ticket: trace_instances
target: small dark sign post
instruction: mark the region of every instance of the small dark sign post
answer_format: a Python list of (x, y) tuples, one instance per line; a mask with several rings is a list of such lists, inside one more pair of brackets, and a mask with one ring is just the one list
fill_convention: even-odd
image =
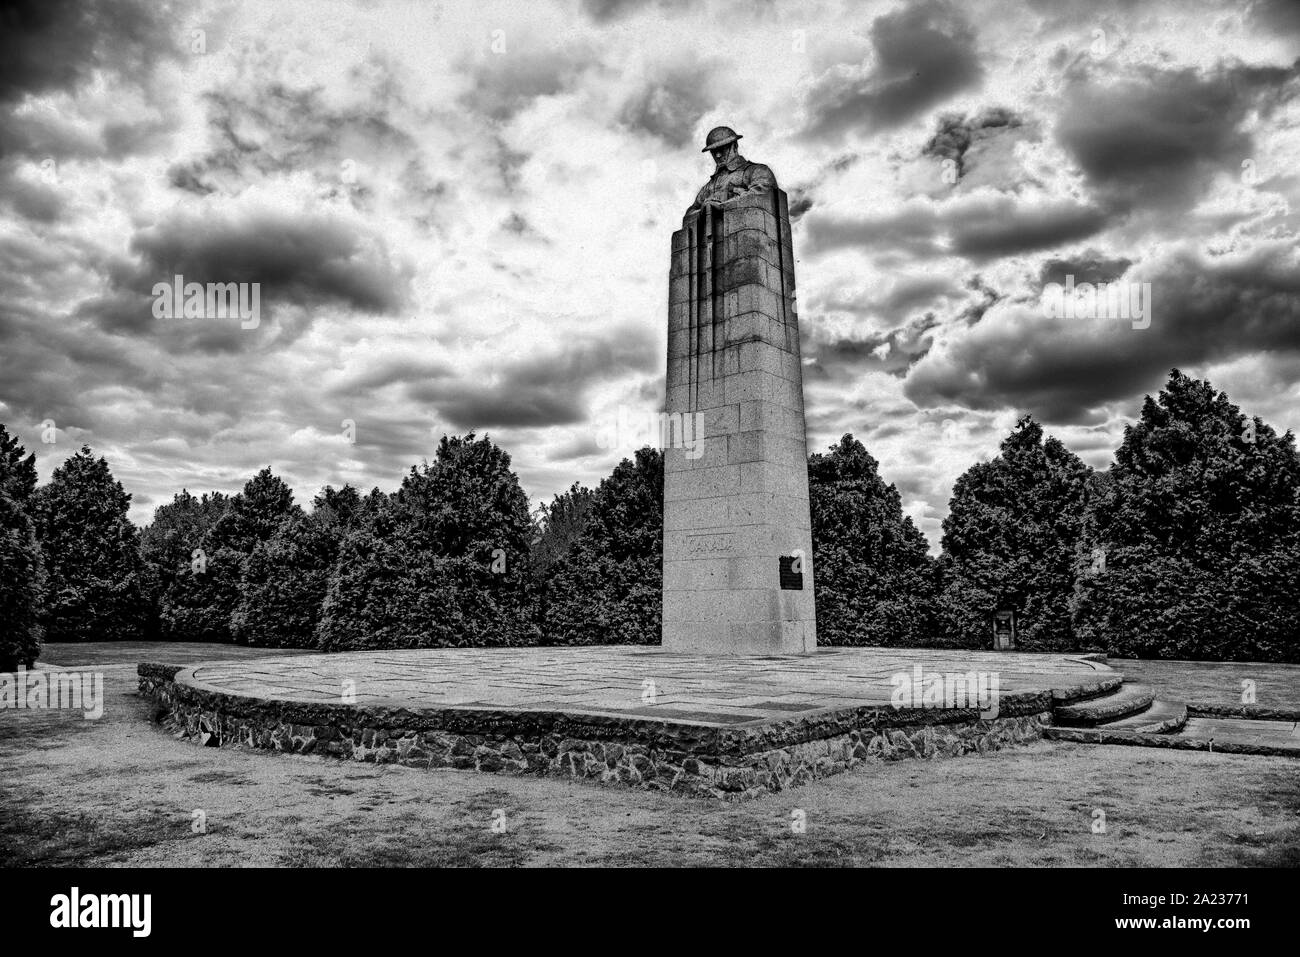
[(1015, 612), (1007, 609), (999, 609), (995, 614), (993, 620), (994, 650), (1015, 650)]

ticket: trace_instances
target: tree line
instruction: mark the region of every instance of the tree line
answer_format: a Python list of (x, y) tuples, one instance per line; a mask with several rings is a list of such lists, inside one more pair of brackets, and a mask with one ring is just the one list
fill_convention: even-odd
[[(284, 481), (264, 468), (236, 494), (179, 492), (141, 532), (127, 518), (130, 499), (105, 462), (83, 446), (38, 487), (34, 458), (0, 426), (0, 670), (35, 661), (41, 641), (149, 639), (235, 642), (252, 646), (344, 650), (383, 648), (658, 643), (660, 633), (663, 461), (659, 452), (642, 448), (592, 490), (577, 484), (531, 513), (507, 453), (485, 436), (443, 437), (431, 461), (412, 467), (395, 493), (327, 487), (303, 510)], [(956, 481), (937, 558), (862, 444), (850, 435), (808, 461), (819, 644), (988, 648), (995, 611), (1015, 612), (1018, 648), (1043, 651), (1101, 650), (1117, 656), (1300, 662), (1300, 461), (1293, 437), (1243, 414), (1224, 394), (1175, 370), (1157, 397), (1148, 397), (1105, 472), (1095, 472), (1029, 416), (1021, 419), (991, 460), (974, 464)]]

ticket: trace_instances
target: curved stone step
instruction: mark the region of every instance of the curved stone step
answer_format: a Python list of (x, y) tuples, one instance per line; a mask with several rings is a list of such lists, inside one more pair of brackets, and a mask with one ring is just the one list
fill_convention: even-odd
[(1113, 721), (1107, 722), (1099, 727), (1108, 730), (1129, 731), (1145, 733), (1165, 734), (1177, 732), (1183, 728), (1188, 718), (1188, 708), (1184, 702), (1157, 699), (1144, 711)]
[(1054, 723), (1064, 726), (1089, 727), (1114, 721), (1144, 712), (1155, 700), (1155, 692), (1149, 685), (1125, 682), (1117, 691), (1107, 695), (1056, 707), (1053, 712)]

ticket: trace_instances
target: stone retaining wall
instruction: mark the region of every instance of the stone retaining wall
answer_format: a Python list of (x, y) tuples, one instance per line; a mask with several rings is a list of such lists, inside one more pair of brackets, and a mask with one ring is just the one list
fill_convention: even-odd
[(996, 750), (1038, 739), (1050, 721), (1050, 710), (1034, 695), (989, 721), (972, 712), (867, 708), (805, 717), (758, 728), (706, 728), (613, 717), (532, 712), (507, 713), (444, 709), (424, 711), (338, 704), (319, 705), (238, 697), (191, 686), (175, 679), (186, 669), (157, 665), (139, 666), (139, 690), (158, 704), (162, 721), (177, 737), (208, 746), (236, 746), (430, 768), (454, 768), (498, 773), (545, 774), (726, 799), (758, 796), (834, 774), (864, 763), (914, 757), (933, 758)]

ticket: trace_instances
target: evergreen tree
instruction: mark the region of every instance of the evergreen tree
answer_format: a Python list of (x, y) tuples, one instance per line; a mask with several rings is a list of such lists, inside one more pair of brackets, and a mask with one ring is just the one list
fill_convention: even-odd
[(25, 450), (16, 437), (10, 435), (4, 425), (0, 423), (0, 490), (7, 494), (19, 507), (27, 508), (37, 485), (37, 474), (34, 454), (28, 454), (24, 457)]
[(538, 576), (545, 575), (560, 560), (567, 555), (586, 527), (589, 519), (594, 492), (575, 482), (569, 490), (556, 495), (550, 504), (541, 504), (535, 516), (533, 545), (531, 554), (534, 572)]
[(1001, 444), (1000, 453), (989, 462), (973, 464), (956, 482), (944, 528), (939, 569), (942, 583), (941, 610), (946, 641), (964, 647), (991, 647), (993, 614), (1004, 607), (1016, 613), (1017, 647), (1029, 650), (1073, 650), (1078, 645), (1070, 624), (1070, 602), (1075, 582), (1075, 557), (1093, 478), (1091, 469), (1054, 437), (1043, 438), (1042, 428), (1027, 415)]
[(302, 514), (294, 503), (292, 490), (267, 467), (249, 480), (239, 494), (230, 499), (225, 510), (203, 536), (198, 546), (199, 554), (185, 562), (170, 591), (171, 601), (162, 609), (162, 630), (183, 640), (224, 642), (233, 640), (231, 622), (240, 598), (240, 583), (245, 563), (258, 545), (269, 540), (284, 521)]
[(661, 641), (662, 595), (663, 459), (661, 452), (646, 447), (636, 452), (634, 461), (624, 459), (592, 494), (586, 526), (566, 554), (551, 567), (543, 629), (547, 644), (657, 644)]
[(258, 543), (244, 565), (240, 588), (240, 601), (232, 620), (232, 632), (236, 641), (251, 646), (313, 648), (322, 605), (343, 536), (363, 507), (357, 489), (346, 485), (339, 490), (328, 486), (315, 498), (313, 511), (308, 515), (291, 515), (267, 541)]
[(852, 435), (847, 434), (828, 453), (809, 456), (809, 487), (813, 548), (812, 568), (815, 591), (819, 645), (925, 645), (932, 639), (933, 579), (927, 541), (909, 517), (904, 515), (896, 486), (886, 485), (878, 473), (878, 463)]
[(551, 583), (551, 570), (568, 555), (588, 524), (593, 494), (590, 489), (575, 483), (568, 491), (557, 494), (551, 503), (539, 505), (533, 516), (533, 536), (530, 555), (531, 575), (534, 586), (534, 610), (539, 627), (544, 627)]
[(14, 671), (20, 664), (30, 668), (39, 655), (42, 628), (39, 619), (41, 595), (44, 579), (42, 557), (34, 526), (28, 511), (36, 485), (35, 456), (29, 454), (24, 457), (25, 449), (0, 423), (0, 671)]
[(152, 522), (141, 532), (141, 550), (149, 577), (149, 593), (153, 596), (154, 610), (161, 636), (166, 640), (186, 640), (187, 636), (170, 631), (170, 625), (175, 619), (174, 607), (179, 577), (191, 575), (195, 554), (206, 534), (226, 510), (232, 498), (219, 492), (207, 493), (198, 498), (184, 489), (169, 502), (161, 505), (155, 510)]
[(391, 499), (373, 496), (342, 542), (324, 601), (316, 645), (325, 650), (376, 648), (519, 645), (536, 644), (537, 632), (531, 621), (528, 567), (531, 532), (527, 500), (510, 465), (510, 457), (486, 437), (477, 440), (473, 435), (442, 438), (433, 463), (412, 469)]
[(1117, 655), (1214, 660), (1300, 661), (1300, 463), (1292, 433), (1280, 435), (1258, 418), (1249, 418), (1211, 385), (1174, 370), (1159, 398), (1146, 397), (1138, 423), (1128, 427), (1103, 490), (1090, 512), (1078, 558), (1080, 583), (1075, 602), (1075, 625), (1080, 635)]
[[(348, 484), (337, 489), (327, 484), (313, 501), (313, 511), (325, 509), (330, 513), (329, 517), (336, 522), (349, 525), (366, 505), (367, 500), (362, 498), (358, 489)], [(372, 490), (371, 496), (380, 495), (379, 490)]]
[(37, 489), (33, 497), (33, 517), (44, 560), (47, 579), (41, 618), (48, 641), (138, 640), (148, 633), (150, 614), (145, 567), (140, 554), (138, 532), (127, 516), (131, 497), (113, 477), (105, 458), (96, 459), (85, 445), (53, 472), (50, 483)]

